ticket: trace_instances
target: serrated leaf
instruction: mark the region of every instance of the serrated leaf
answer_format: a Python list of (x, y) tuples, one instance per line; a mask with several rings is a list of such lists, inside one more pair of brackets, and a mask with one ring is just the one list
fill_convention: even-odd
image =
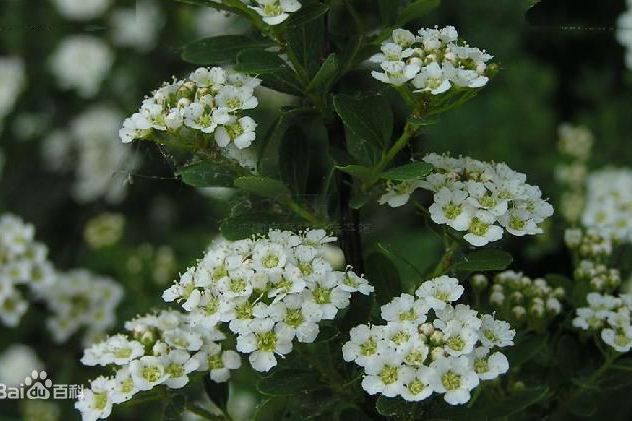
[(273, 45), (270, 41), (260, 39), (256, 40), (242, 35), (223, 35), (215, 37), (206, 38), (189, 43), (184, 48), (182, 54), (182, 59), (187, 62), (200, 65), (231, 64), (236, 63), (238, 54), (245, 49), (261, 49), (269, 47)]
[(372, 174), (372, 168), (366, 167), (359, 165), (347, 165), (345, 166), (340, 166), (336, 167), (338, 170), (351, 175), (358, 178), (363, 179), (370, 177)]
[(312, 371), (293, 369), (277, 369), (271, 375), (260, 380), (257, 386), (258, 391), (263, 394), (269, 396), (288, 396), (308, 393), (327, 387), (320, 380), (318, 376)]
[(375, 288), (374, 294), (378, 305), (382, 305), (388, 303), (396, 296), (400, 294), (401, 288), (401, 284), (398, 270), (392, 261), (382, 253), (373, 253), (366, 259), (366, 275), (368, 280)]
[(237, 56), (237, 64), (235, 67), (235, 71), (251, 74), (258, 74), (258, 75), (278, 72), (282, 69), (286, 67), (285, 63), (277, 54), (263, 50), (247, 49), (240, 52)]
[(290, 191), (281, 181), (267, 177), (255, 176), (246, 176), (237, 178), (234, 183), (235, 187), (252, 194), (276, 200), (284, 200), (288, 199), (290, 195)]
[(405, 7), (399, 17), (398, 22), (399, 25), (402, 26), (409, 22), (420, 18), (424, 16), (440, 5), (441, 0), (414, 0), (412, 3)]
[(288, 19), (287, 18), (286, 25), (289, 27), (296, 27), (304, 25), (322, 16), (328, 12), (330, 8), (326, 5), (321, 3), (314, 3), (302, 7), (298, 12), (292, 13)]
[(425, 162), (415, 162), (388, 170), (381, 175), (382, 179), (397, 181), (406, 181), (425, 177), (431, 173), (434, 167), (430, 164)]
[(462, 260), (454, 264), (453, 269), (457, 271), (468, 271), (472, 272), (477, 271), (499, 271), (504, 270), (513, 262), (513, 257), (508, 253), (499, 249), (485, 249), (471, 252), (464, 256)]
[(356, 98), (346, 95), (341, 95), (334, 96), (334, 108), (347, 128), (357, 136), (378, 148), (382, 149), (390, 143), (393, 129), (393, 114), (388, 100), (384, 97), (379, 95), (360, 98)]
[(332, 52), (323, 63), (318, 71), (308, 86), (306, 91), (315, 92), (322, 92), (320, 91), (328, 92), (336, 78), (339, 68), (339, 62), (336, 55)]
[(181, 178), (184, 183), (196, 187), (213, 187), (217, 186), (226, 187), (233, 187), (235, 175), (234, 173), (225, 167), (217, 163), (209, 161), (202, 161), (188, 165), (179, 169), (177, 173)]

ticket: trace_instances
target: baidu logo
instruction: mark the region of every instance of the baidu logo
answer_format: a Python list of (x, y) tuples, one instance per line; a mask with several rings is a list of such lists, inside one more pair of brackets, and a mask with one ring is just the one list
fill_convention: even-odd
[(71, 384), (56, 384), (49, 378), (46, 371), (41, 371), (33, 370), (30, 376), (25, 378), (24, 382), (18, 386), (14, 387), (10, 387), (4, 384), (0, 383), (0, 400), (5, 399), (23, 399), (36, 400), (40, 399), (44, 400), (49, 399), (76, 399), (80, 398), (83, 392), (83, 386)]

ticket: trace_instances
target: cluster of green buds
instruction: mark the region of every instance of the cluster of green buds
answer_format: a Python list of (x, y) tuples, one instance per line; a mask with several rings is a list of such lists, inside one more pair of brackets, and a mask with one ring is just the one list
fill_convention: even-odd
[[(544, 279), (540, 278), (532, 279), (519, 272), (511, 271), (506, 271), (496, 275), (493, 280), (489, 297), (489, 303), (497, 312), (499, 317), (508, 321), (514, 326), (526, 326), (536, 330), (540, 330), (547, 326), (550, 321), (561, 312), (562, 306), (560, 301), (565, 295), (564, 289), (560, 287), (553, 287)], [(478, 274), (471, 279), (475, 287), (482, 287), (489, 280), (483, 275)]]

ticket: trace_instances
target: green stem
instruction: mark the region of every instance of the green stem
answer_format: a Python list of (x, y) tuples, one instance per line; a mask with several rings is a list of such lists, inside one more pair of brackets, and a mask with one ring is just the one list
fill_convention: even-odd
[(413, 136), (417, 133), (417, 129), (414, 124), (413, 125), (409, 119), (405, 126), (402, 134), (392, 147), (385, 153), (380, 161), (375, 168), (377, 174), (381, 173), (390, 163), (396, 156), (408, 143)]
[(320, 227), (321, 227), (327, 224), (322, 221), (316, 215), (294, 200), (291, 200), (285, 204), (297, 215), (311, 224)]
[(444, 254), (432, 272), (430, 277), (433, 278), (443, 275), (448, 269), (452, 265), (453, 261), (454, 254), (459, 250), (460, 246), (458, 242), (452, 241), (446, 248)]

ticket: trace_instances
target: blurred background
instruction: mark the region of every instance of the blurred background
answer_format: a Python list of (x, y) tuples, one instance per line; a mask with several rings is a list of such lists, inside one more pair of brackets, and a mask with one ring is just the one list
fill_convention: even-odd
[[(117, 134), (123, 119), (137, 109), (144, 96), (173, 76), (181, 77), (196, 68), (179, 60), (181, 47), (188, 42), (208, 36), (249, 31), (245, 21), (207, 9), (164, 0), (0, 0), (0, 213), (10, 212), (35, 225), (36, 239), (48, 247), (49, 258), (61, 272), (79, 267), (111, 278), (126, 291), (117, 309), (113, 331), (134, 315), (162, 306), (161, 293), (176, 275), (198, 258), (234, 205), (229, 189), (198, 190), (180, 183), (174, 176), (171, 160), (151, 143), (121, 144)], [(631, 165), (632, 58), (632, 16), (624, 14), (630, 5), (626, 1), (554, 0), (449, 0), (416, 26), (454, 25), (471, 45), (488, 50), (502, 67), (496, 78), (472, 102), (443, 116), (436, 125), (428, 127), (413, 149), (418, 153), (448, 151), (484, 160), (502, 161), (528, 175), (529, 183), (538, 185), (557, 208), (562, 189), (554, 174), (562, 159), (557, 149), (559, 125), (566, 122), (592, 130), (595, 144), (588, 168)], [(17, 364), (6, 357), (14, 344), (27, 344), (34, 352), (26, 366), (37, 359), (57, 383), (83, 383), (95, 374), (80, 366), (82, 336), (76, 334), (63, 343), (55, 343), (43, 323), (48, 309), (34, 302), (17, 327), (2, 327), (0, 338), (0, 377)], [(376, 205), (363, 210), (367, 254), (376, 248), (377, 239), (423, 271), (442, 253), (439, 243), (409, 208), (383, 209)], [(547, 234), (531, 240), (505, 240), (516, 261), (514, 266), (534, 276), (570, 268), (560, 241), (561, 225), (559, 216), (550, 223)], [(77, 419), (70, 400), (51, 403), (0, 401), (0, 419)], [(138, 419), (156, 408), (143, 406), (116, 410), (113, 418)], [(235, 418), (246, 418), (255, 401), (246, 393), (234, 404)], [(261, 103), (272, 112), (294, 100), (267, 93)], [(399, 268), (403, 278), (412, 279), (416, 274), (406, 265)]]

